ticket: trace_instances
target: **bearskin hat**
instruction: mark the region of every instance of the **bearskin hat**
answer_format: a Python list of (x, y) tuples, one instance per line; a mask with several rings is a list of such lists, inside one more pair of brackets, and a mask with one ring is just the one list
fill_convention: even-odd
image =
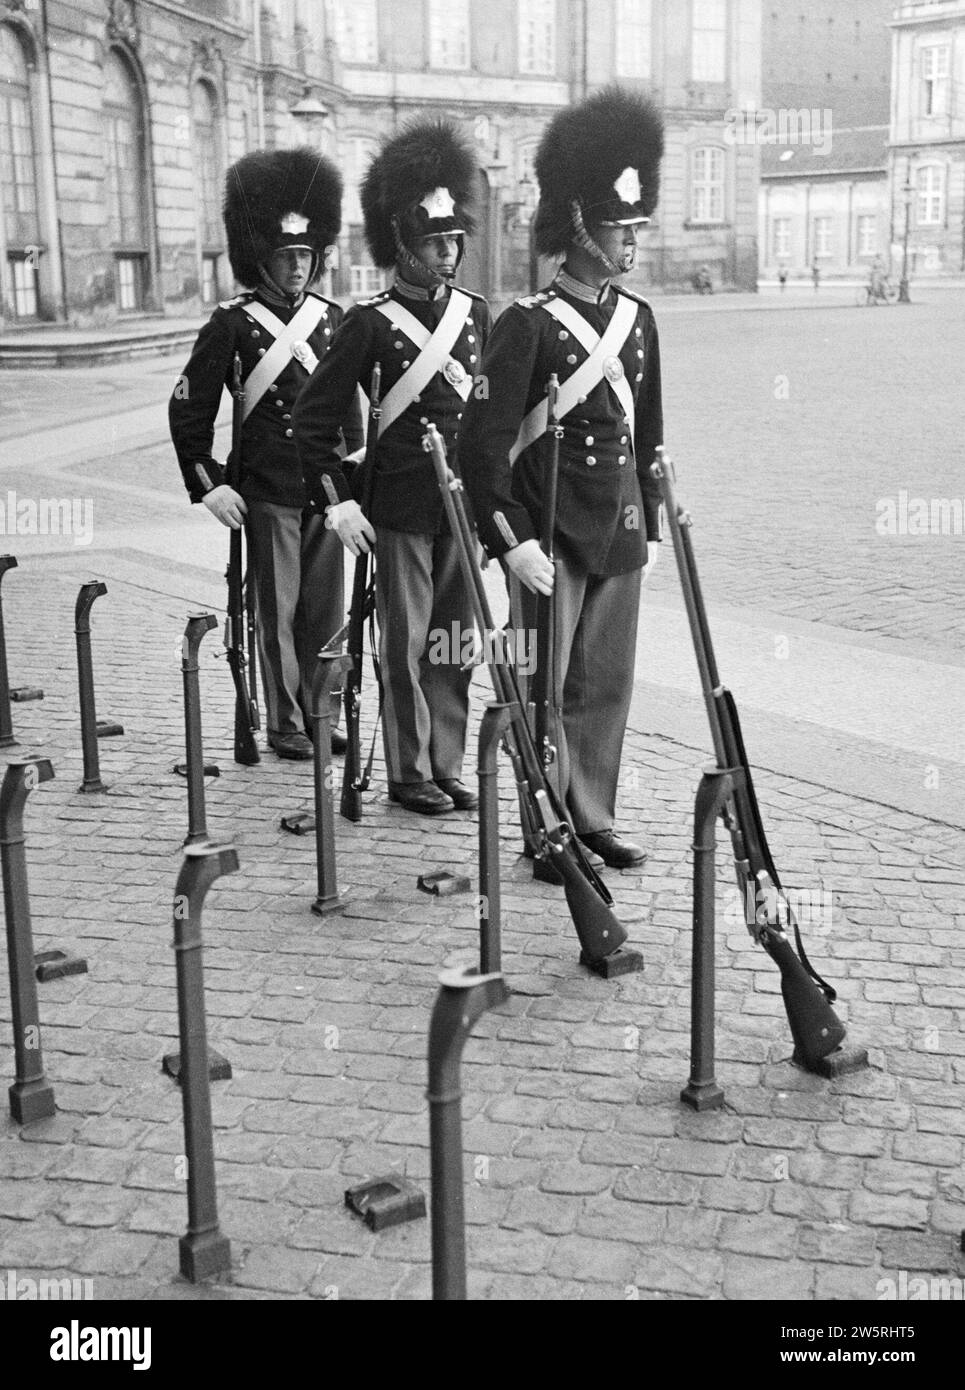
[(477, 178), (477, 163), (473, 152), (452, 124), (442, 121), (412, 122), (397, 136), (387, 141), (372, 161), (361, 185), (361, 199), (366, 237), (375, 265), (387, 270), (396, 262), (399, 251), (397, 235), (405, 245), (422, 236), (460, 232), (471, 233), (475, 226), (471, 211)]
[(585, 226), (628, 223), (648, 218), (656, 205), (659, 192), (659, 169), (664, 146), (662, 115), (649, 99), (616, 86), (602, 89), (578, 105), (563, 110), (553, 118), (542, 137), (533, 163), (541, 192), (535, 223), (536, 246), (542, 255), (562, 255), (573, 240), (575, 227), (572, 204), (577, 203)]
[(229, 168), (226, 179), (224, 217), (231, 267), (238, 283), (250, 288), (260, 283), (260, 266), (266, 264), (273, 252), (286, 246), (310, 248), (316, 255), (316, 269), (327, 247), (336, 241), (341, 222), (342, 178), (332, 162), (309, 147), (259, 152), (246, 155)]

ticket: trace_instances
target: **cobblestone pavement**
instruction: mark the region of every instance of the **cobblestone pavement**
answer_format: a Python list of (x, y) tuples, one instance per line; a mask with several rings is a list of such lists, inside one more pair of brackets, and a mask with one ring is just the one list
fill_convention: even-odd
[[(230, 682), (213, 633), (201, 649), (207, 754), (222, 770), (208, 785), (209, 829), (237, 843), (242, 871), (213, 886), (204, 920), (209, 1041), (232, 1061), (233, 1079), (213, 1085), (221, 1224), (232, 1243), (233, 1278), (199, 1290), (177, 1278), (177, 1239), (186, 1225), (180, 1096), (159, 1065), (177, 1037), (170, 904), (186, 822), (184, 784), (170, 774), (182, 751), (179, 636), (203, 578), (185, 569), (166, 597), (112, 576), (111, 557), (100, 557), (111, 590), (92, 610), (99, 715), (122, 720), (126, 734), (100, 744), (107, 795), (82, 795), (71, 626), (74, 596), (87, 558), (26, 560), (5, 582), (4, 603), (12, 684), (43, 683), (44, 702), (13, 707), (24, 752), (52, 757), (58, 778), (30, 795), (26, 823), (36, 946), (70, 948), (88, 957), (90, 973), (41, 986), (45, 1059), (59, 1114), (21, 1129), (6, 1119), (0, 1132), (0, 1266), (38, 1277), (91, 1277), (97, 1298), (427, 1298), (430, 1286), (428, 1222), (371, 1234), (342, 1204), (346, 1186), (386, 1170), (405, 1172), (427, 1190), (426, 1028), (440, 968), (475, 957), (471, 897), (432, 900), (414, 887), (427, 867), (474, 870), (475, 821), (466, 816), (423, 822), (386, 803), (381, 768), (360, 826), (337, 823), (340, 882), (350, 893), (342, 916), (315, 919), (313, 845), (280, 832), (279, 816), (311, 801), (311, 769), (274, 760), (243, 770), (230, 761)], [(699, 757), (677, 742), (630, 734), (622, 822), (645, 831), (652, 853), (642, 872), (609, 875), (619, 914), (648, 959), (646, 973), (606, 983), (580, 971), (572, 931), (554, 890), (533, 883), (516, 857), (508, 773), (502, 772), (505, 970), (513, 997), (478, 1025), (463, 1066), (470, 1296), (507, 1299), (874, 1299), (877, 1281), (904, 1271), (962, 1275), (958, 1239), (965, 1222), (965, 1001), (962, 831), (783, 776), (761, 775), (758, 784), (776, 858), (788, 886), (810, 892), (816, 920), (806, 932), (817, 967), (836, 984), (852, 1041), (870, 1045), (872, 1068), (831, 1083), (793, 1069), (776, 971), (735, 922), (725, 872), (720, 872), (717, 1053), (725, 1110), (696, 1116), (678, 1104), (689, 1048), (690, 824)], [(9, 1001), (4, 987), (0, 1014), (9, 1041)]]

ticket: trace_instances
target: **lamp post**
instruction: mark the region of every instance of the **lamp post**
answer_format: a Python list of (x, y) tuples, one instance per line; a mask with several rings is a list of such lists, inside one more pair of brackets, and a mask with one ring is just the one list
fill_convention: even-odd
[(908, 245), (910, 226), (910, 212), (913, 190), (911, 180), (907, 178), (902, 188), (904, 207), (904, 224), (902, 272), (899, 284), (899, 291), (898, 302), (906, 304), (911, 303), (909, 294), (908, 275)]

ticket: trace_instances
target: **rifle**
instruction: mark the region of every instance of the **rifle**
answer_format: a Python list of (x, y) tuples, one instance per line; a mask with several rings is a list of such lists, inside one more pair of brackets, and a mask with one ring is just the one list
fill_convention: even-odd
[[(528, 721), (506, 632), (501, 630), (502, 652), (493, 652), (489, 667), (497, 700), (510, 708), (511, 737), (503, 740), (511, 761), (529, 832), (534, 836), (536, 854), (559, 871), (569, 910), (582, 950), (582, 959), (591, 966), (598, 966), (620, 948), (628, 935), (612, 911), (612, 898), (586, 857), (581, 844), (574, 835), (553, 786), (549, 782)], [(477, 625), (487, 646), (497, 635), (481, 573), (474, 559), (474, 540), (465, 509), (462, 482), (448, 466), (444, 443), (436, 427), (429, 424), (423, 445), (431, 455)]]
[[(560, 713), (557, 683), (556, 628), (556, 588), (549, 596), (539, 594), (537, 602), (537, 669), (534, 684), (534, 731), (537, 749), (559, 797), (561, 785), (558, 753), (560, 745)], [(558, 418), (559, 380), (554, 372), (549, 378), (547, 392), (550, 445), (549, 459), (545, 473), (541, 522), (541, 546), (550, 561), (554, 561), (554, 536), (558, 482), (560, 441), (563, 431)]]
[[(369, 787), (372, 757), (363, 771), (360, 732), (361, 686), (364, 649), (364, 622), (372, 602), (369, 581), (369, 552), (361, 549), (355, 564), (350, 612), (347, 626), (348, 650), (353, 665), (345, 674), (343, 692), (347, 747), (345, 755), (339, 814), (356, 824), (362, 819), (362, 792)], [(366, 517), (370, 509), (374, 488), (375, 455), (377, 450), (381, 412), (380, 396), (381, 366), (377, 361), (373, 368), (369, 394), (369, 408), (361, 508)]]
[[(754, 788), (734, 697), (720, 682), (691, 542), (692, 517), (678, 505), (675, 493), (673, 465), (661, 447), (650, 471), (660, 484), (674, 546), (718, 768), (734, 773), (733, 792), (722, 814), (731, 838), (738, 887), (744, 904), (745, 922), (753, 939), (764, 948), (780, 970), (783, 1000), (795, 1045), (794, 1059), (812, 1070), (843, 1043), (847, 1031), (831, 1007), (837, 993), (815, 972), (806, 955), (795, 916), (783, 888), (768, 845)], [(793, 928), (796, 951), (787, 932)]]
[[(261, 760), (254, 734), (261, 725), (257, 705), (249, 690), (247, 676), (245, 599), (242, 572), (242, 527), (230, 530), (229, 558), (226, 576), (228, 591), (224, 644), (235, 687), (234, 760), (240, 764), (255, 765)], [(227, 465), (227, 482), (239, 492), (241, 477), (242, 435), (245, 395), (240, 354), (235, 353), (233, 365), (233, 379), (232, 446)]]

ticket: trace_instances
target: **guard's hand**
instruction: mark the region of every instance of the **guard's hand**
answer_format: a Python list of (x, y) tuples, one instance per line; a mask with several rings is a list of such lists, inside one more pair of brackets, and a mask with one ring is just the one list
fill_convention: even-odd
[(244, 523), (247, 513), (246, 505), (242, 496), (226, 483), (214, 488), (204, 495), (202, 499), (203, 503), (222, 524), (233, 529), (239, 529)]
[(552, 593), (554, 585), (554, 565), (545, 554), (537, 540), (530, 539), (507, 551), (503, 558), (515, 577), (531, 591), (548, 596)]
[(647, 560), (642, 573), (642, 581), (645, 581), (649, 574), (657, 563), (660, 549), (660, 542), (647, 541)]
[(355, 556), (364, 553), (370, 553), (375, 543), (376, 533), (357, 502), (351, 499), (326, 508), (326, 525), (334, 530), (345, 547)]

